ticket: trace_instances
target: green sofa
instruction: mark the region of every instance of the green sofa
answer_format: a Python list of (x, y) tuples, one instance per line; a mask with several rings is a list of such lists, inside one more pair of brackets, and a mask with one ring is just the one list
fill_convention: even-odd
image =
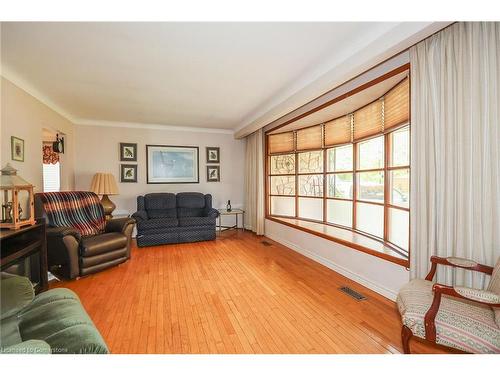
[(28, 278), (2, 273), (0, 281), (1, 286), (0, 353), (21, 354), (90, 354), (109, 353), (107, 346), (85, 310), (76, 294), (70, 290), (65, 288), (53, 289), (35, 296), (32, 285)]

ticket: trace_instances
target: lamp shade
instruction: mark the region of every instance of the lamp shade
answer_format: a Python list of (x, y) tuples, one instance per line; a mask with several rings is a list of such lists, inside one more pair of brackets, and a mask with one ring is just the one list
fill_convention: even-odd
[(120, 194), (114, 177), (111, 173), (96, 173), (93, 177), (90, 189), (93, 192), (99, 195), (113, 195)]

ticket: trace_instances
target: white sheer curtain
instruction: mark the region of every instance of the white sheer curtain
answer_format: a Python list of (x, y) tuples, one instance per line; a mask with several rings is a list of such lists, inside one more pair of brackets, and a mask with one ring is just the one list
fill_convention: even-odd
[[(499, 128), (500, 114), (500, 23), (457, 23), (411, 48), (411, 130), (412, 134), (411, 185), (411, 278), (424, 277), (430, 267), (429, 259), (431, 255), (464, 257), (493, 266), (500, 254), (500, 132)], [(447, 267), (438, 267), (438, 281), (448, 284), (453, 282), (476, 287), (483, 287), (485, 282), (477, 273), (453, 272)]]
[(246, 229), (253, 231), (258, 235), (264, 235), (264, 204), (265, 200), (264, 193), (264, 142), (263, 131), (261, 129), (246, 137), (245, 184), (245, 197), (246, 204), (245, 223)]

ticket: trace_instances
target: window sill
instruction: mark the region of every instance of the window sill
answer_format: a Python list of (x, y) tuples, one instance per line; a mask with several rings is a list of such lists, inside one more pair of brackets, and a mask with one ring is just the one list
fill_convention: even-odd
[(381, 242), (364, 235), (348, 230), (320, 223), (312, 222), (305, 220), (271, 216), (266, 216), (266, 219), (315, 235), (351, 248), (380, 258), (405, 267), (409, 268), (409, 262), (408, 258), (400, 254)]

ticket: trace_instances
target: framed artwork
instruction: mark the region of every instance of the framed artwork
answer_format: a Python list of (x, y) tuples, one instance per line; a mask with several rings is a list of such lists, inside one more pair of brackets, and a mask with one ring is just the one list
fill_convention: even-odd
[(199, 183), (199, 148), (192, 146), (178, 146), (156, 145), (146, 145), (147, 184), (169, 184), (192, 183)]
[(207, 182), (219, 182), (220, 180), (220, 166), (207, 166)]
[(120, 173), (121, 179), (120, 177), (120, 182), (125, 183), (136, 183), (137, 181), (137, 165), (135, 164), (121, 164), (120, 167)]
[(206, 147), (206, 162), (209, 163), (220, 163), (220, 148), (218, 147)]
[(11, 156), (12, 160), (24, 162), (24, 140), (16, 137), (15, 136), (11, 136)]
[(137, 161), (137, 144), (135, 143), (120, 143), (120, 161)]

